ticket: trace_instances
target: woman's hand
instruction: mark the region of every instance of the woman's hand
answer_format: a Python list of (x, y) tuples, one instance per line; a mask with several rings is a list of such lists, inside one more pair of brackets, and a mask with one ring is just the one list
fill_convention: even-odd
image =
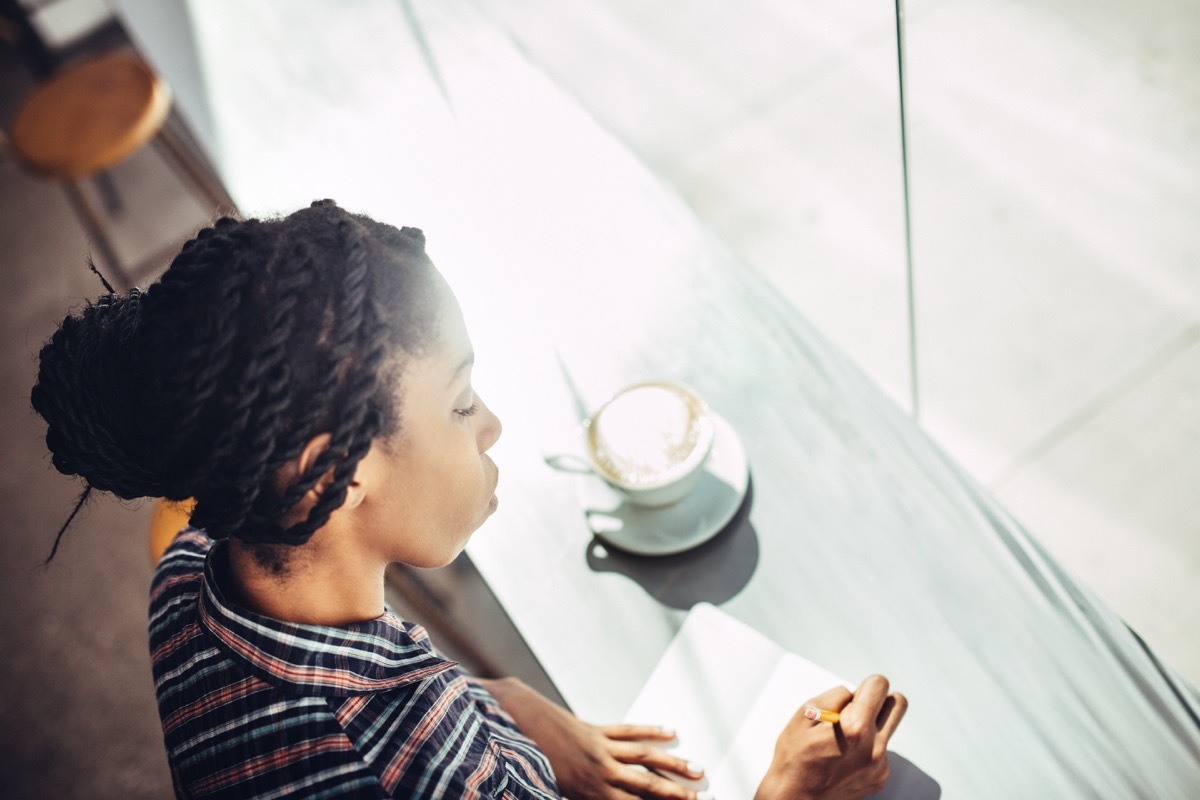
[(853, 695), (842, 686), (829, 690), (804, 704), (840, 712), (840, 721), (834, 724), (811, 722), (798, 711), (778, 739), (772, 764), (756, 795), (756, 800), (816, 800), (848, 800), (881, 791), (888, 776), (886, 745), (906, 711), (907, 701), (903, 695), (889, 692), (889, 682), (880, 675), (868, 677)]
[(483, 682), (503, 708), (513, 717), (521, 731), (538, 745), (550, 762), (562, 794), (574, 800), (645, 798), (669, 798), (679, 800), (696, 800), (698, 793), (649, 770), (672, 773), (691, 780), (701, 779), (702, 771), (690, 769), (687, 762), (669, 754), (654, 742), (672, 742), (674, 734), (656, 727), (628, 725), (596, 726), (581, 721), (565, 709), (548, 700), (517, 679)]

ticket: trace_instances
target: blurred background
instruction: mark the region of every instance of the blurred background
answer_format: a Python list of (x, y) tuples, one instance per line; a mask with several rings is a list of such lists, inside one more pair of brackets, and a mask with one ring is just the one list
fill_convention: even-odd
[[(699, 215), (1013, 512), (1074, 576), (1096, 593), (1193, 685), (1200, 684), (1200, 524), (1192, 494), (1200, 480), (1200, 64), (1200, 5), (1183, 1), (915, 0), (904, 4), (913, 293), (910, 317), (895, 4), (878, 0), (659, 0), (474, 0), (474, 4), (568, 95), (686, 200)], [(38, 349), (66, 311), (101, 289), (83, 266), (90, 244), (60, 186), (24, 171), (5, 144), (0, 150), (0, 254), (4, 292), (0, 433), (3, 518), (0, 567), (0, 793), (16, 797), (162, 797), (170, 794), (145, 645), (149, 506), (95, 499), (73, 527), (52, 566), (40, 566), (80, 487), (53, 472), (28, 398)], [(6, 131), (41, 70), (26, 48), (29, 22), (56, 65), (130, 43), (119, 12), (100, 0), (5, 0), (0, 42), (0, 130)], [(112, 188), (120, 200), (109, 221), (120, 255), (152, 275), (210, 213), (149, 147), (109, 172), (110, 185), (86, 188), (102, 200)], [(355, 3), (329, 1), (330, 14), (352, 14)], [(486, 647), (506, 653), (513, 645), (500, 635)]]

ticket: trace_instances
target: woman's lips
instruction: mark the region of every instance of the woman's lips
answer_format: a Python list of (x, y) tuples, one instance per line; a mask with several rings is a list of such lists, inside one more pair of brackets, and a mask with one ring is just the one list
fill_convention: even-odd
[(494, 474), (493, 487), (493, 491), (488, 503), (488, 508), (489, 514), (495, 511), (498, 505), (498, 497), (495, 491), (498, 489), (499, 475), (499, 470), (494, 461), (489, 457), (485, 456), (492, 467)]

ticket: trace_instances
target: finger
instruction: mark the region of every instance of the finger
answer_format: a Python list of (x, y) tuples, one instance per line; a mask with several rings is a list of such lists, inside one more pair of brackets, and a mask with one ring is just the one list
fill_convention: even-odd
[(661, 772), (676, 774), (691, 780), (702, 779), (704, 770), (700, 765), (685, 760), (652, 745), (642, 743), (613, 741), (609, 745), (609, 753), (618, 761), (628, 764), (637, 764)]
[(844, 709), (843, 714), (847, 714), (861, 722), (865, 723), (870, 722), (872, 727), (879, 716), (884, 703), (888, 696), (889, 686), (887, 679), (880, 675), (872, 675), (865, 679), (854, 694), (854, 700)]
[(908, 702), (906, 697), (899, 693), (891, 693), (886, 699), (877, 719), (878, 733), (878, 738), (885, 746), (907, 711)]
[(676, 734), (673, 729), (660, 726), (617, 724), (619, 725), (599, 726), (599, 730), (610, 739), (621, 741), (647, 740), (658, 741), (669, 741), (676, 738)]
[(671, 800), (696, 800), (697, 792), (669, 779), (649, 771), (627, 766), (624, 766), (609, 776), (609, 782), (614, 788), (628, 792), (639, 798), (647, 798)]

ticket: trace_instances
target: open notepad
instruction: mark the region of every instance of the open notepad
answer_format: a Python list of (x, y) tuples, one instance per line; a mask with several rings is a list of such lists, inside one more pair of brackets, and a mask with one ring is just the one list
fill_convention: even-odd
[[(671, 749), (680, 756), (705, 767), (705, 781), (682, 783), (708, 789), (718, 800), (750, 800), (770, 764), (777, 737), (805, 701), (836, 685), (849, 685), (830, 672), (782, 648), (766, 636), (707, 603), (694, 606), (624, 718), (631, 723), (664, 725), (678, 732), (678, 744)], [(941, 796), (938, 784), (909, 761), (889, 751), (890, 777), (884, 791), (873, 797), (930, 800)]]

